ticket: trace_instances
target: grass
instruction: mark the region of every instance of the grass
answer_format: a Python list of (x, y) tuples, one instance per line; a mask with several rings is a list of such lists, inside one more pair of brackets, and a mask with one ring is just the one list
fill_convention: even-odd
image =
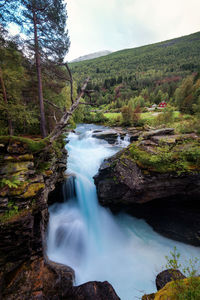
[(122, 114), (120, 113), (104, 113), (104, 116), (109, 119), (114, 119)]

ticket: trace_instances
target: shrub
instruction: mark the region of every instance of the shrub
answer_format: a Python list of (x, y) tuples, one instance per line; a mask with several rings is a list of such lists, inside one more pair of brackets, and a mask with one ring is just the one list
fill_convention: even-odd
[(163, 113), (159, 114), (154, 120), (154, 122), (153, 122), (155, 126), (166, 124), (169, 124), (173, 122), (174, 120), (174, 112), (173, 108), (168, 107), (163, 110)]
[(132, 124), (132, 122), (133, 110), (131, 106), (123, 106), (121, 110), (122, 116), (122, 125), (128, 126)]
[[(174, 272), (174, 280), (172, 283), (172, 287), (174, 299), (180, 300), (184, 300), (188, 299), (193, 300), (200, 299), (200, 278), (198, 277), (200, 269), (200, 262), (198, 258), (190, 259), (189, 261), (185, 261), (186, 265), (184, 266), (183, 267), (179, 260), (180, 258), (180, 253), (178, 253), (176, 247), (174, 247), (174, 250), (170, 252), (170, 257), (166, 256), (167, 262), (166, 268), (174, 270), (181, 269), (181, 270), (187, 278), (187, 279), (178, 280)], [(173, 270), (172, 272), (172, 279), (173, 277)]]
[(134, 126), (138, 126), (139, 124), (139, 122), (141, 118), (141, 110), (139, 104), (134, 110), (132, 114), (132, 121)]

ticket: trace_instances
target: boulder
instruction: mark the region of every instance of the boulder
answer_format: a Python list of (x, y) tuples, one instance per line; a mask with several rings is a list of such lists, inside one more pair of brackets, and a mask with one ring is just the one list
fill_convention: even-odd
[(175, 280), (183, 279), (186, 278), (179, 270), (173, 269), (168, 269), (159, 273), (156, 277), (156, 284), (157, 290), (161, 290), (168, 282)]
[(72, 289), (74, 277), (74, 271), (70, 268), (61, 264), (55, 263), (48, 260), (47, 261), (42, 258), (35, 258), (32, 262), (26, 262), (22, 264), (16, 269), (11, 272), (9, 278), (3, 282), (4, 290), (2, 296), (4, 300), (10, 300), (33, 299), (55, 299), (53, 300), (67, 299), (69, 293)]
[(162, 135), (161, 136), (165, 135), (174, 134), (174, 128), (163, 128), (161, 129), (153, 130), (145, 132), (140, 136), (144, 139), (147, 139), (153, 136), (158, 136)]
[(92, 137), (99, 139), (102, 139), (106, 140), (109, 144), (114, 144), (116, 142), (118, 135), (117, 131), (113, 130), (103, 130), (105, 131), (97, 132), (92, 134)]
[(88, 282), (79, 286), (75, 287), (73, 287), (71, 294), (67, 300), (120, 300), (112, 286), (106, 281), (102, 282), (94, 281), (92, 282)]

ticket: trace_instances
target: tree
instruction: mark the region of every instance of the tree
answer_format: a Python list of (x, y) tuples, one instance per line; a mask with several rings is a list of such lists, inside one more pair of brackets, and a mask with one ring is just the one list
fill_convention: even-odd
[(25, 77), (24, 69), (22, 65), (22, 54), (18, 51), (16, 43), (12, 40), (8, 38), (6, 31), (1, 31), (0, 34), (0, 110), (1, 120), (8, 122), (8, 131), (10, 135), (13, 135), (14, 131), (13, 123), (20, 117), (18, 112), (16, 113), (18, 107), (21, 113), (23, 109), (21, 103), (21, 94), (22, 86), (24, 85)]
[(41, 132), (43, 137), (47, 136), (46, 130), (44, 106), (43, 94), (41, 65), (43, 60), (48, 60), (54, 63), (62, 63), (65, 55), (69, 47), (69, 41), (68, 32), (66, 29), (66, 19), (67, 21), (66, 4), (61, 0), (17, 0), (13, 1), (9, 0), (0, 0), (0, 4), (2, 12), (0, 16), (0, 21), (2, 24), (7, 26), (11, 22), (17, 23), (21, 29), (25, 36), (25, 44), (27, 48), (27, 52), (30, 56), (34, 52), (36, 67), (38, 86), (38, 95), (40, 107), (40, 112)]

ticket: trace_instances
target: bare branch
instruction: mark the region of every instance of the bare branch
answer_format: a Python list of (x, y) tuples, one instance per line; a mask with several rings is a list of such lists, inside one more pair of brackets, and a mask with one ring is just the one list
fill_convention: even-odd
[(43, 99), (45, 100), (43, 101), (47, 103), (61, 112), (63, 112), (62, 109), (53, 103), (46, 99)]
[(55, 113), (55, 110), (54, 112), (54, 116), (53, 117), (55, 121), (56, 125), (58, 123), (57, 120)]
[(88, 83), (90, 78), (88, 77), (85, 81), (81, 89), (81, 91), (75, 101), (71, 106), (70, 110), (65, 113), (59, 122), (60, 123), (57, 123), (53, 131), (50, 133), (49, 138), (50, 143), (51, 143), (59, 137), (65, 130), (66, 125), (67, 125), (69, 120), (71, 116), (78, 106), (80, 102), (80, 100), (84, 94)]

